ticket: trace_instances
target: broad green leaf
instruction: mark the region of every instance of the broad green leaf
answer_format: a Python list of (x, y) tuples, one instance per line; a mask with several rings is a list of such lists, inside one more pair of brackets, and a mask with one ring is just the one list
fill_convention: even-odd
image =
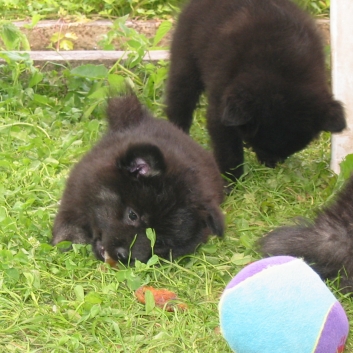
[(99, 304), (95, 304), (91, 307), (90, 312), (90, 317), (93, 318), (97, 316), (101, 311), (101, 306)]
[(31, 273), (33, 281), (32, 279), (32, 285), (35, 289), (39, 289), (41, 285), (41, 283), (40, 272), (37, 270), (32, 270)]
[(142, 279), (138, 276), (132, 274), (131, 276), (128, 276), (127, 280), (127, 284), (128, 286), (131, 290), (135, 290), (139, 288), (143, 283)]
[(101, 297), (98, 293), (94, 292), (90, 292), (85, 296), (84, 300), (85, 302), (95, 304), (99, 304), (103, 301)]
[(165, 21), (161, 23), (154, 37), (153, 42), (153, 46), (157, 46), (160, 42), (170, 30), (172, 27), (172, 22), (168, 21)]
[(29, 287), (31, 287), (34, 281), (34, 277), (32, 273), (28, 272), (24, 272), (23, 275), (26, 277), (27, 281)]
[(83, 302), (85, 298), (84, 294), (84, 290), (82, 286), (81, 285), (77, 285), (74, 287), (74, 291), (76, 298), (76, 300), (80, 302)]
[(108, 73), (108, 69), (103, 65), (86, 64), (77, 67), (71, 70), (70, 73), (75, 76), (78, 76), (91, 79), (102, 79), (107, 77)]
[[(97, 100), (98, 101), (96, 101), (90, 105), (88, 107), (83, 113), (82, 116), (85, 120), (86, 119), (90, 117), (93, 111), (98, 105), (101, 102)], [(103, 101), (103, 98), (102, 99)]]
[(140, 48), (141, 47), (141, 43), (139, 41), (135, 40), (130, 40), (126, 42), (126, 43), (129, 47), (131, 50), (136, 50)]
[(72, 242), (68, 241), (63, 241), (61, 242), (57, 244), (56, 243), (56, 247), (60, 250), (65, 250), (71, 247), (72, 246)]
[(24, 27), (27, 28), (34, 28), (39, 21), (43, 17), (39, 14), (36, 13), (32, 15), (31, 22), (30, 24), (24, 24)]
[[(103, 300), (102, 299), (99, 294), (94, 292), (90, 292), (85, 296), (84, 303), (84, 308), (91, 311), (93, 307), (99, 307), (99, 304), (101, 304)], [(92, 315), (92, 312), (91, 313)]]
[(10, 268), (5, 270), (6, 275), (14, 281), (17, 282), (19, 280), (20, 276), (20, 275), (19, 271), (15, 268)]
[(8, 263), (13, 260), (13, 255), (11, 251), (9, 250), (0, 250), (0, 262), (3, 263)]
[(117, 322), (113, 321), (111, 322), (114, 330), (116, 334), (119, 338), (121, 337), (121, 333), (120, 328)]
[(2, 222), (7, 216), (6, 209), (4, 207), (0, 207), (0, 222)]
[(77, 36), (74, 32), (68, 32), (65, 34), (65, 38), (68, 39), (77, 40), (78, 37)]
[(352, 174), (353, 170), (353, 154), (348, 154), (345, 158), (340, 164), (340, 174), (344, 179), (348, 179), (351, 174)]
[(236, 253), (232, 256), (231, 261), (232, 263), (236, 265), (240, 265), (242, 266), (248, 264), (253, 261), (252, 257), (249, 255), (245, 255), (242, 253)]
[(253, 244), (252, 245), (252, 240), (248, 234), (242, 234), (240, 237), (240, 242), (247, 248), (251, 248)]
[(1, 25), (0, 23), (0, 37), (2, 40), (7, 50), (30, 50), (30, 46), (26, 36), (24, 35), (18, 27), (11, 23), (4, 23)]
[(51, 157), (49, 157), (44, 160), (45, 164), (50, 165), (58, 165), (59, 163), (59, 161)]
[(29, 87), (31, 87), (32, 89), (32, 87), (37, 85), (37, 84), (43, 80), (44, 75), (39, 71), (35, 71), (31, 78), (29, 82)]
[(335, 185), (336, 188), (340, 188), (345, 181), (349, 178), (353, 171), (353, 154), (348, 154), (340, 164), (340, 173), (337, 178), (336, 187)]
[(148, 266), (152, 266), (158, 263), (159, 262), (159, 258), (157, 254), (156, 256), (155, 254), (148, 260), (147, 265)]
[(73, 46), (74, 46), (72, 41), (67, 39), (64, 39), (60, 41), (60, 48), (64, 50), (73, 50)]
[(151, 244), (151, 248), (153, 249), (156, 241), (156, 236), (155, 232), (152, 228), (148, 228), (146, 231), (146, 235), (149, 240), (150, 240)]
[(0, 58), (4, 59), (7, 63), (10, 63), (12, 61), (29, 61), (30, 59), (30, 57), (28, 53), (22, 53), (7, 51), (3, 51), (1, 52), (0, 53)]
[(126, 280), (128, 276), (131, 271), (131, 269), (127, 269), (125, 270), (121, 270), (116, 272), (115, 276), (115, 280), (118, 282), (122, 282)]
[(36, 94), (33, 95), (33, 100), (38, 103), (45, 105), (50, 105), (50, 99), (47, 97), (42, 95)]
[(203, 252), (209, 254), (213, 254), (217, 252), (218, 250), (217, 246), (214, 244), (208, 243), (204, 245), (202, 245), (202, 248), (201, 248)]
[[(0, 160), (0, 169), (1, 167), (4, 168), (10, 168), (11, 164), (9, 161), (4, 160)], [(0, 131), (1, 133), (1, 128)]]
[(60, 32), (57, 32), (55, 33), (51, 36), (50, 41), (51, 43), (55, 43), (63, 39), (64, 38), (64, 34)]
[(109, 88), (107, 87), (100, 87), (91, 94), (89, 96), (90, 99), (96, 99), (105, 100), (108, 94)]

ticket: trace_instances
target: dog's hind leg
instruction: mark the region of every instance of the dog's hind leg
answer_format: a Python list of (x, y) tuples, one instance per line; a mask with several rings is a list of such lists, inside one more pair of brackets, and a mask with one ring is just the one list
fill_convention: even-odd
[(190, 54), (185, 47), (176, 43), (172, 43), (179, 47), (173, 51), (172, 47), (172, 58), (166, 92), (166, 102), (167, 106), (166, 111), (168, 119), (177, 126), (187, 133), (189, 132), (192, 123), (193, 113), (199, 100), (199, 98), (204, 88), (197, 66)]

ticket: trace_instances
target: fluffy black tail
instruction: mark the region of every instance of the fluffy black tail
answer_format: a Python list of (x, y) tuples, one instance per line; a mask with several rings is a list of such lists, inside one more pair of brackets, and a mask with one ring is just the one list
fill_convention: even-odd
[(302, 222), (300, 225), (277, 228), (259, 241), (259, 250), (264, 256), (287, 255), (301, 257), (323, 278), (335, 278), (340, 272), (341, 276), (340, 286), (346, 292), (353, 292), (353, 174), (343, 188), (338, 194), (333, 204), (329, 206), (319, 213), (314, 223)]

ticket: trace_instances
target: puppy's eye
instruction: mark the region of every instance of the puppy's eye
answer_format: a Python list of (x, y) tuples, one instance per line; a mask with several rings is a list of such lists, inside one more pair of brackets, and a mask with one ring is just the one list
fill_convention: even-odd
[(128, 215), (129, 219), (132, 221), (136, 221), (138, 218), (137, 214), (135, 212), (131, 210), (129, 210)]
[(129, 207), (128, 207), (125, 209), (124, 220), (128, 225), (136, 227), (141, 225), (141, 220), (140, 215), (131, 208)]

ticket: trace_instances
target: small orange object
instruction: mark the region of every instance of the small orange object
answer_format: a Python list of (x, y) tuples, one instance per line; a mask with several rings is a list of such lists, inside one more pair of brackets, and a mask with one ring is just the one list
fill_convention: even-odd
[(117, 261), (116, 261), (110, 257), (108, 253), (105, 250), (104, 255), (104, 262), (109, 264), (112, 268), (117, 268)]
[(177, 294), (166, 289), (159, 289), (149, 286), (143, 286), (139, 288), (135, 291), (136, 298), (140, 303), (144, 304), (146, 303), (145, 299), (145, 295), (146, 291), (150, 291), (154, 298), (155, 303), (157, 307), (162, 308), (169, 312), (174, 311), (175, 307), (179, 309), (183, 310), (187, 309), (187, 305), (184, 303), (180, 303), (170, 302), (178, 300)]

